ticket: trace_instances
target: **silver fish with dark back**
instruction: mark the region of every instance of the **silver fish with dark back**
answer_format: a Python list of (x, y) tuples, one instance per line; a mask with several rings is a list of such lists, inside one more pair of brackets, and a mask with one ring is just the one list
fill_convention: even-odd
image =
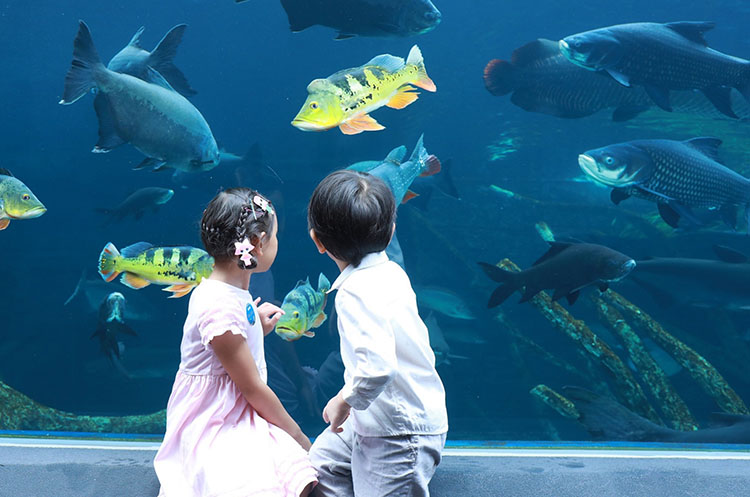
[(722, 53), (709, 48), (703, 35), (715, 26), (712, 22), (673, 22), (664, 24), (654, 23), (636, 23), (617, 25), (593, 30), (569, 36), (559, 41), (560, 51), (572, 62), (592, 71), (604, 71), (624, 86), (642, 86), (654, 102), (666, 111), (672, 111), (669, 92), (673, 90), (700, 90), (723, 113), (731, 117), (737, 117), (731, 107), (730, 90), (735, 88), (746, 97), (750, 99), (750, 61)]
[(718, 149), (722, 140), (709, 137), (701, 137), (681, 142), (672, 140), (639, 140), (611, 145), (586, 152), (579, 156), (579, 164), (584, 173), (599, 182), (614, 188), (611, 196), (613, 203), (618, 204), (632, 195), (656, 202), (663, 220), (672, 227), (677, 227), (681, 216), (700, 224), (690, 210), (696, 207), (720, 209), (723, 218), (731, 227), (736, 226), (737, 206), (750, 207), (750, 180), (731, 170), (718, 162)]

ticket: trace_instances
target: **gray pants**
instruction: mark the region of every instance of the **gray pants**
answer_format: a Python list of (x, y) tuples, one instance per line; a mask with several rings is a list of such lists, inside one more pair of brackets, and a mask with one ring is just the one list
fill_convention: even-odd
[(312, 495), (318, 497), (429, 497), (428, 485), (441, 459), (441, 452), (445, 443), (446, 435), (411, 435), (387, 437), (363, 437), (354, 433), (349, 419), (343, 424), (343, 433), (335, 433), (329, 429), (324, 430), (317, 438), (310, 451), (311, 462), (318, 473), (319, 482)]

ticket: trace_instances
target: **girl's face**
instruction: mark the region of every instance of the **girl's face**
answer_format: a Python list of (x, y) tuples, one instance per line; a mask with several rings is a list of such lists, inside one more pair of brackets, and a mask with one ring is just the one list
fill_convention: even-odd
[(275, 260), (278, 250), (278, 244), (277, 235), (278, 225), (275, 213), (272, 224), (271, 233), (266, 235), (259, 243), (259, 249), (256, 253), (258, 264), (254, 270), (254, 272), (263, 272), (268, 270)]

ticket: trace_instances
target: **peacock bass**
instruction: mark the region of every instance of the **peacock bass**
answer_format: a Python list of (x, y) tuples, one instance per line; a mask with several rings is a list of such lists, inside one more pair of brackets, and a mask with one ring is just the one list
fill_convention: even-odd
[(377, 56), (362, 66), (340, 71), (324, 79), (314, 79), (307, 88), (309, 94), (302, 108), (292, 122), (292, 125), (304, 131), (324, 131), (338, 126), (345, 135), (357, 134), (363, 131), (377, 131), (385, 128), (368, 114), (384, 105), (396, 109), (402, 109), (418, 99), (414, 86), (432, 92), (436, 92), (436, 86), (427, 74), (420, 49), (414, 44), (408, 55), (407, 60), (387, 54)]
[(324, 274), (320, 272), (317, 292), (310, 284), (309, 277), (304, 281), (299, 281), (293, 290), (286, 295), (281, 307), (284, 312), (277, 324), (275, 330), (280, 337), (287, 341), (294, 341), (304, 336), (312, 338), (315, 334), (310, 330), (320, 326), (326, 319), (325, 308), (327, 297), (327, 292), (331, 289), (331, 284)]
[(102, 250), (99, 262), (99, 273), (105, 281), (111, 282), (122, 272), (121, 283), (133, 289), (141, 289), (151, 284), (170, 285), (164, 291), (172, 292), (171, 298), (178, 298), (186, 295), (205, 278), (209, 277), (213, 271), (214, 259), (203, 250), (189, 246), (171, 247), (156, 247), (146, 242), (140, 242), (129, 246), (120, 251), (110, 242)]

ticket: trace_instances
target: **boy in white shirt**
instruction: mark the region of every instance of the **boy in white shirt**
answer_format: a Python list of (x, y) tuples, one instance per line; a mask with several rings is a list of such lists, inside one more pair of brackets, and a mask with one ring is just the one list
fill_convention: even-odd
[(427, 329), (418, 314), (416, 299), (408, 277), (401, 267), (390, 261), (384, 252), (395, 229), (396, 206), (392, 192), (384, 182), (369, 174), (342, 169), (325, 177), (312, 194), (308, 209), (309, 232), (320, 253), (327, 253), (337, 264), (341, 272), (330, 290), (338, 290), (335, 301), (344, 367), (344, 387), (325, 407), (322, 418), (331, 425), (318, 436), (310, 451), (311, 461), (320, 476), (314, 495), (322, 497), (342, 497), (429, 496), (428, 484), (440, 460), (448, 428), (444, 388), (435, 368), (435, 357), (430, 347)]

